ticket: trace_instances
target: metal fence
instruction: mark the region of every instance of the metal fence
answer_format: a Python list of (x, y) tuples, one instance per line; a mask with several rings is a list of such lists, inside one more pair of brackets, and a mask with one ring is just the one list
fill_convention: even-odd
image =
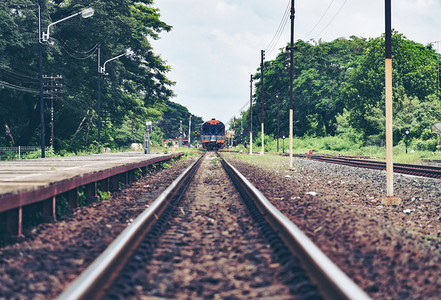
[[(20, 146), (16, 147), (0, 147), (0, 160), (15, 160), (35, 158), (41, 158), (41, 147), (37, 146)], [(53, 155), (53, 151), (52, 147), (46, 147), (45, 150), (47, 153), (46, 157), (52, 157)]]

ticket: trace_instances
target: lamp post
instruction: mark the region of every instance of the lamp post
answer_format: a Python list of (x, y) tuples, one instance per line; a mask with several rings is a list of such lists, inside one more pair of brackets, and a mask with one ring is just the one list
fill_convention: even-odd
[(38, 30), (39, 38), (38, 36), (39, 52), (39, 82), (40, 88), (39, 92), (40, 102), (40, 119), (41, 125), (40, 123), (41, 137), (41, 152), (42, 158), (45, 158), (45, 137), (44, 114), (44, 109), (43, 86), (43, 77), (42, 72), (43, 74), (42, 59), (42, 43), (48, 41), (50, 37), (50, 27), (66, 20), (74, 17), (80, 15), (84, 18), (90, 17), (94, 14), (94, 10), (92, 8), (88, 8), (82, 11), (62, 19), (52, 23), (48, 25), (46, 33), (41, 31), (41, 0), (38, 0)]
[(101, 74), (105, 75), (109, 75), (105, 72), (105, 67), (107, 63), (114, 60), (126, 55), (126, 56), (132, 53), (132, 51), (128, 49), (123, 53), (112, 58), (104, 62), (103, 66), (101, 68), (100, 57), (100, 48), (101, 44), (98, 44), (97, 49), (98, 49), (97, 53), (98, 57), (97, 62), (98, 60), (98, 85), (97, 104), (98, 124), (98, 143), (100, 143), (101, 123), (101, 82), (100, 84), (101, 78)]
[(253, 140), (253, 136), (252, 129), (253, 131), (252, 124), (252, 119), (253, 115), (252, 112), (253, 108), (252, 101), (252, 90), (253, 76), (251, 73), (250, 80), (250, 155), (252, 155)]
[(436, 43), (437, 45), (437, 54), (436, 52), (437, 60), (437, 91), (438, 101), (440, 100), (440, 96), (439, 79), (440, 71), (439, 68), (439, 56), (440, 58), (439, 49), (439, 43), (441, 43), (441, 41), (435, 41), (431, 43), (433, 44)]
[(80, 12), (79, 12), (67, 17), (52, 23), (48, 25), (47, 29), (47, 33), (43, 32), (42, 31), (41, 39), (43, 42), (47, 42), (49, 40), (50, 34), (50, 27), (57, 24), (69, 19), (80, 15), (84, 18), (87, 18), (93, 16), (94, 12), (93, 8), (87, 8)]

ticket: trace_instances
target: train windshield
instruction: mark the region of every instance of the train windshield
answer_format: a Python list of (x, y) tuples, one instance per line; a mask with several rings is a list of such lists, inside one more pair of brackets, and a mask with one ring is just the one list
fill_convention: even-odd
[(225, 128), (224, 124), (220, 122), (213, 124), (211, 124), (207, 122), (208, 123), (203, 124), (202, 129), (202, 133), (206, 135), (224, 135), (225, 133)]
[(204, 135), (205, 134), (210, 134), (210, 128), (209, 124), (205, 123), (207, 124), (204, 124), (202, 130)]

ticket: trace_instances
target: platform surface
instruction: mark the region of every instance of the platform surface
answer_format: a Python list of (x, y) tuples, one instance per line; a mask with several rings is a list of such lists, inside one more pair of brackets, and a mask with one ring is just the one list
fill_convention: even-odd
[(110, 153), (90, 155), (37, 159), (10, 161), (0, 161), (0, 198), (5, 195), (10, 194), (15, 194), (34, 190), (49, 186), (57, 182), (68, 180), (73, 178), (119, 167), (144, 162), (156, 158), (169, 156), (171, 154), (145, 154), (142, 152), (123, 152), (119, 153)]

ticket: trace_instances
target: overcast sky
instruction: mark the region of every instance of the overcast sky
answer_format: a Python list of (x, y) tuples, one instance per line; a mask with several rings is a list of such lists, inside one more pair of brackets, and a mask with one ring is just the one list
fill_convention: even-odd
[[(173, 88), (177, 96), (171, 100), (188, 108), (191, 113), (201, 117), (205, 120), (216, 118), (226, 123), (235, 116), (240, 116), (241, 109), (246, 109), (249, 102), (249, 85), (250, 75), (256, 73), (260, 63), (260, 51), (266, 50), (266, 60), (271, 60), (275, 58), (280, 48), (285, 47), (290, 38), (290, 23), (289, 19), (280, 38), (275, 45), (274, 50), (270, 52), (273, 39), (281, 22), (290, 0), (156, 0), (154, 5), (161, 10), (161, 19), (173, 27), (172, 31), (161, 33), (161, 40), (152, 42), (155, 49), (173, 70), (167, 76), (177, 84)], [(358, 36), (367, 38), (380, 36), (384, 31), (384, 0), (295, 0), (295, 39), (331, 41), (340, 37)], [(423, 44), (441, 40), (441, 0), (392, 0), (392, 27), (402, 33), (408, 38)]]

